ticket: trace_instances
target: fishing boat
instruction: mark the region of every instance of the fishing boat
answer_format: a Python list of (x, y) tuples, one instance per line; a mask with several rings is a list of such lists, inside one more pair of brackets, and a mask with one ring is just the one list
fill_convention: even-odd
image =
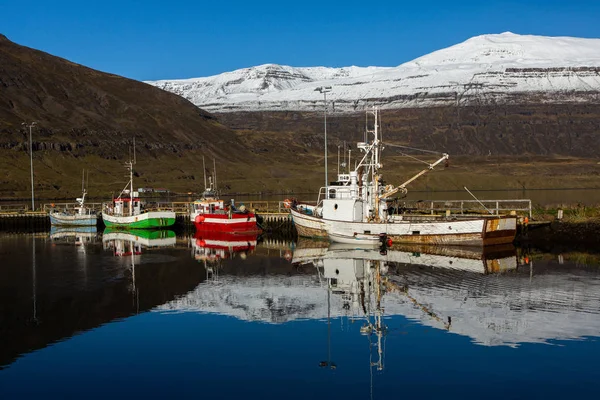
[(337, 242), (366, 241), (384, 235), (394, 243), (411, 243), (472, 246), (481, 246), (512, 243), (516, 234), (517, 224), (517, 215), (483, 215), (470, 216), (450, 215), (413, 215), (399, 212), (391, 207), (394, 195), (407, 195), (407, 185), (450, 158), (444, 152), (439, 159), (399, 186), (385, 185), (382, 175), (381, 153), (384, 147), (379, 130), (379, 111), (375, 108), (367, 114), (372, 116), (373, 129), (366, 129), (364, 141), (357, 144), (362, 156), (354, 169), (347, 174), (338, 174), (337, 180), (320, 189), (316, 206), (291, 201), (291, 216), (300, 236), (322, 238)]
[(244, 257), (246, 253), (253, 251), (257, 244), (257, 233), (238, 234), (234, 235), (223, 232), (203, 232), (199, 231), (195, 233), (191, 243), (193, 251), (193, 256), (195, 260), (213, 261), (231, 258), (238, 253)]
[(208, 178), (209, 182), (207, 187), (205, 174), (205, 189), (200, 199), (193, 202), (190, 217), (198, 231), (210, 231), (236, 233), (260, 232), (257, 223), (255, 214), (246, 209), (243, 204), (237, 209), (233, 200), (226, 206), (224, 200), (219, 199), (216, 187), (216, 175)]
[(109, 245), (119, 249), (123, 248), (122, 242), (131, 242), (146, 248), (157, 247), (168, 247), (176, 245), (176, 237), (175, 232), (168, 230), (147, 230), (143, 229), (135, 230), (117, 230), (108, 228), (103, 231), (102, 237), (103, 243), (108, 246)]
[(163, 228), (172, 226), (175, 222), (176, 215), (174, 211), (166, 209), (154, 209), (150, 210), (144, 209), (138, 193), (133, 190), (133, 162), (131, 161), (125, 164), (130, 173), (130, 180), (120, 194), (110, 202), (103, 205), (102, 217), (105, 225), (110, 228), (133, 229)]
[(98, 238), (98, 234), (96, 226), (56, 226), (52, 225), (49, 236), (52, 241), (59, 242), (73, 243), (76, 245), (80, 245), (93, 242)]
[[(59, 211), (54, 209), (50, 211), (49, 216), (52, 226), (96, 226), (97, 222), (97, 213), (92, 209), (85, 206), (85, 199), (87, 192), (85, 188), (85, 179), (82, 179), (82, 195), (80, 198), (76, 198), (77, 205), (70, 210), (66, 209), (63, 211)], [(84, 176), (85, 178), (85, 171)]]

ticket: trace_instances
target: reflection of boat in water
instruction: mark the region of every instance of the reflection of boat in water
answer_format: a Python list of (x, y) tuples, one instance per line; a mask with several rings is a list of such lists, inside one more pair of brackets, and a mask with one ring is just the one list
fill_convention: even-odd
[(191, 238), (192, 255), (195, 260), (203, 262), (206, 270), (206, 277), (208, 282), (215, 282), (219, 281), (219, 270), (223, 260), (233, 258), (237, 256), (242, 259), (246, 258), (248, 254), (254, 250), (257, 244), (257, 233), (234, 234), (225, 232), (209, 231), (201, 231), (197, 230), (193, 238)]
[(234, 234), (223, 232), (197, 231), (191, 240), (191, 244), (193, 249), (193, 256), (195, 260), (216, 261), (234, 257), (237, 253), (244, 258), (248, 252), (253, 251), (257, 244), (257, 233)]
[[(560, 265), (542, 262), (518, 264), (514, 248), (474, 250), (434, 247), (398, 250), (389, 250), (383, 255), (376, 249), (359, 249), (337, 244), (325, 248), (322, 242), (298, 242), (293, 255), (295, 265), (302, 265), (295, 274), (263, 275), (229, 275), (222, 271), (219, 277), (220, 286), (200, 285), (185, 296), (161, 306), (159, 310), (175, 310), (229, 315), (244, 320), (271, 323), (283, 323), (294, 320), (334, 318), (345, 316), (354, 318), (364, 314), (361, 303), (362, 289), (371, 278), (364, 278), (372, 268), (365, 266), (376, 261), (381, 262), (382, 287), (381, 306), (387, 317), (400, 315), (425, 325), (470, 337), (476, 343), (484, 345), (511, 345), (598, 336), (600, 322), (600, 271), (576, 263)], [(323, 289), (329, 278), (332, 292), (329, 307)]]
[(78, 245), (94, 242), (98, 239), (98, 234), (96, 226), (56, 226), (52, 225), (49, 236), (52, 241), (62, 241), (70, 243), (73, 242)]
[(176, 243), (176, 236), (174, 232), (169, 230), (148, 230), (144, 229), (123, 231), (106, 228), (102, 237), (103, 245), (105, 250), (112, 250), (114, 256), (121, 257), (128, 262), (127, 269), (131, 271), (131, 283), (129, 288), (133, 296), (133, 303), (137, 311), (139, 311), (139, 293), (136, 284), (136, 265), (142, 264), (142, 253), (144, 248), (154, 248), (158, 249), (166, 247), (173, 247)]
[[(517, 269), (516, 249), (512, 244), (482, 248), (476, 248), (449, 246), (406, 245), (400, 246), (394, 245), (393, 249), (380, 250), (371, 246), (360, 247), (353, 245), (335, 243), (326, 248), (321, 246), (317, 242), (304, 240), (299, 243), (293, 255), (292, 263), (306, 263), (319, 258), (340, 259), (368, 259), (410, 265), (421, 265), (436, 268), (454, 269), (482, 273), (493, 273)], [(314, 247), (310, 246), (314, 243)]]
[(103, 233), (102, 237), (103, 243), (110, 245), (118, 242), (129, 241), (144, 247), (157, 247), (174, 246), (176, 243), (176, 236), (173, 231), (167, 230), (117, 230), (106, 228)]

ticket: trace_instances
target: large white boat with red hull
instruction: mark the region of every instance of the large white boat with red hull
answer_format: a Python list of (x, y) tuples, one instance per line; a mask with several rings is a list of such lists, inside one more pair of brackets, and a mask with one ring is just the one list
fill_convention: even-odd
[(376, 242), (377, 238), (391, 239), (393, 243), (406, 243), (452, 245), (481, 246), (512, 243), (517, 232), (517, 216), (483, 215), (470, 216), (450, 215), (415, 215), (399, 213), (392, 208), (393, 201), (392, 197), (397, 194), (405, 195), (407, 185), (449, 158), (444, 152), (438, 160), (399, 186), (385, 185), (382, 176), (382, 166), (380, 155), (384, 147), (379, 133), (379, 112), (375, 109), (372, 113), (374, 120), (374, 129), (366, 132), (365, 141), (356, 144), (362, 154), (354, 169), (346, 173), (338, 174), (338, 180), (321, 189), (316, 205), (299, 204), (293, 200), (291, 207), (291, 215), (299, 236), (321, 238), (344, 243)]

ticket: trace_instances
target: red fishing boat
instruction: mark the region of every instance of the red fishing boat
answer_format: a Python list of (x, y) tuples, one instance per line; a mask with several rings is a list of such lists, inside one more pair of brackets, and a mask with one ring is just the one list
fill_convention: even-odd
[(192, 206), (192, 211), (190, 217), (198, 231), (211, 231), (231, 233), (244, 232), (253, 232), (258, 233), (260, 231), (257, 225), (255, 214), (249, 211), (243, 205), (237, 209), (233, 203), (225, 207), (223, 200), (215, 198), (204, 198), (195, 201)]
[(257, 233), (234, 234), (223, 232), (197, 232), (192, 241), (193, 253), (195, 260), (216, 261), (233, 257), (236, 253), (245, 254), (254, 250), (257, 244)]
[(252, 232), (259, 233), (260, 229), (258, 228), (255, 214), (246, 209), (247, 208), (243, 205), (236, 209), (233, 199), (227, 207), (223, 200), (218, 198), (217, 192), (212, 186), (213, 182), (212, 178), (209, 178), (209, 184), (204, 191), (201, 198), (193, 202), (190, 217), (198, 231), (210, 231), (234, 233), (245, 232)]

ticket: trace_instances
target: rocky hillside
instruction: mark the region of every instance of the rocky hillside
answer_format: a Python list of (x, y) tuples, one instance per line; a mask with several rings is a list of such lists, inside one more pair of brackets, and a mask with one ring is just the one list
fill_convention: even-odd
[[(82, 167), (90, 169), (90, 179), (104, 191), (114, 184), (113, 190), (119, 190), (124, 173), (121, 162), (128, 157), (135, 136), (139, 165), (139, 186), (153, 185), (160, 181), (161, 186), (180, 180), (187, 181), (202, 177), (201, 157), (205, 155), (209, 160), (242, 159), (252, 158), (234, 133), (217, 121), (214, 117), (181, 97), (144, 83), (91, 69), (31, 48), (21, 46), (0, 35), (0, 132), (1, 170), (8, 172), (0, 178), (2, 186), (0, 197), (9, 197), (27, 188), (29, 184), (28, 133), (22, 126), (23, 122), (37, 121), (37, 125), (33, 131), (34, 167), (37, 188), (41, 191), (59, 194), (61, 189), (79, 181)], [(197, 183), (187, 182), (178, 189), (189, 190), (200, 190)], [(155, 161), (162, 158), (171, 161), (163, 163), (160, 171)], [(224, 164), (222, 174), (229, 168)], [(160, 176), (170, 176), (169, 181)], [(231, 166), (233, 171), (241, 168)], [(98, 192), (91, 187), (91, 193)]]

